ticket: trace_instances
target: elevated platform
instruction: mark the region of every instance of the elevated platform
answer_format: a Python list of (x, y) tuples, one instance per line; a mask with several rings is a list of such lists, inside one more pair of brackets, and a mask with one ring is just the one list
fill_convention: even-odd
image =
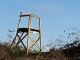
[[(18, 28), (18, 32), (28, 32), (28, 28)], [(31, 27), (30, 32), (40, 33), (40, 30), (34, 29), (33, 30)]]

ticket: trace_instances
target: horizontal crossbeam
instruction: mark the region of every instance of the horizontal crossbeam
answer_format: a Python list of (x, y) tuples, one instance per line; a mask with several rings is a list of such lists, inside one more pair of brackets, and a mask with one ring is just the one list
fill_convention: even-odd
[(20, 17), (31, 16), (37, 18), (41, 18), (41, 17), (36, 15), (23, 12), (22, 11)]

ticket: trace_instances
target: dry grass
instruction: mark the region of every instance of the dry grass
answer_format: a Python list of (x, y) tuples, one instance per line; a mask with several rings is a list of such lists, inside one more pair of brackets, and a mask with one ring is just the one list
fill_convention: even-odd
[[(14, 52), (11, 50), (9, 49), (11, 49), (9, 43), (3, 43), (5, 44), (1, 43), (0, 46), (0, 60), (80, 60), (79, 58), (76, 58), (80, 56), (80, 53), (77, 52), (80, 52), (79, 49), (80, 51), (80, 43), (75, 40), (73, 43), (65, 45), (66, 46), (62, 47), (66, 49), (60, 49), (62, 50), (58, 49), (57, 50), (53, 47), (49, 50), (51, 51), (46, 52), (38, 53), (40, 52), (35, 53), (31, 53), (28, 55), (26, 55), (26, 51), (22, 50), (21, 51), (19, 46), (17, 46)], [(51, 44), (56, 43), (54, 42), (50, 42), (52, 43), (48, 45), (47, 46), (47, 47), (51, 47)], [(71, 33), (70, 32), (69, 37), (71, 39), (70, 35), (71, 36), (75, 35), (72, 33)], [(79, 41), (80, 41), (80, 39), (76, 39)], [(77, 48), (76, 45), (76, 44), (78, 44)], [(60, 41), (60, 43), (62, 42), (64, 41)], [(70, 45), (71, 48), (69, 48)], [(77, 33), (77, 35), (78, 35), (78, 34)], [(9, 36), (9, 35), (8, 34), (8, 36)], [(79, 36), (80, 36), (80, 35), (79, 34)], [(11, 38), (11, 37), (10, 36), (10, 38)], [(58, 41), (59, 43), (59, 40)], [(53, 48), (54, 48), (54, 49), (53, 50)], [(78, 50), (75, 50), (76, 49)], [(75, 51), (76, 51), (76, 52), (75, 53)], [(72, 52), (72, 53), (71, 54), (71, 52)], [(77, 55), (77, 53), (78, 53), (78, 54)]]
[(10, 49), (9, 45), (4, 45), (6, 44), (2, 45), (4, 44), (0, 44), (0, 60), (67, 60), (67, 59), (62, 52), (58, 51), (59, 50), (47, 52), (43, 52), (40, 54), (38, 53), (36, 54), (37, 53), (33, 54), (35, 53), (27, 55), (26, 54), (26, 53), (22, 51), (16, 51), (14, 52), (10, 51)]
[[(55, 49), (50, 49), (50, 51), (46, 52), (39, 53), (38, 51), (37, 53), (30, 53), (29, 55), (26, 55), (26, 52), (22, 50), (20, 50), (19, 46), (18, 48), (16, 48), (17, 50), (16, 50), (14, 52), (12, 50), (10, 50), (10, 45), (8, 43), (7, 44), (5, 43), (5, 44), (0, 44), (0, 60), (80, 60), (79, 58), (77, 58), (77, 57), (79, 53), (77, 54), (77, 51), (76, 52), (71, 50), (72, 48), (71, 49), (65, 49), (65, 50), (55, 50)], [(73, 56), (71, 52), (75, 52), (75, 54)], [(76, 49), (79, 48), (77, 47)], [(66, 55), (66, 54), (68, 54)], [(77, 54), (77, 55), (76, 54)], [(71, 55), (72, 55), (72, 56)]]

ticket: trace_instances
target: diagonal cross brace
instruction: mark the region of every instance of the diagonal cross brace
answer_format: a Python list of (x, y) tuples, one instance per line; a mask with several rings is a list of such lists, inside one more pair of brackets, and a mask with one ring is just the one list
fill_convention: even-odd
[(18, 36), (20, 35), (17, 35), (19, 39), (16, 45), (17, 46), (21, 41), (22, 44), (25, 48), (26, 50), (26, 47), (22, 41), (27, 35), (27, 34), (21, 39), (22, 38)]
[[(40, 49), (39, 47), (36, 42), (35, 45), (36, 46), (39, 51)], [(32, 40), (33, 44), (35, 40), (30, 36), (30, 39)]]
[(41, 38), (39, 36), (38, 39), (37, 37), (35, 41), (33, 41), (33, 43), (29, 46), (28, 50), (30, 50), (33, 45)]

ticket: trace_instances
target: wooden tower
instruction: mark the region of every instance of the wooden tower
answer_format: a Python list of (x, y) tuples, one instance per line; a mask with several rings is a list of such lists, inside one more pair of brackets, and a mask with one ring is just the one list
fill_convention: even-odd
[[(28, 53), (33, 46), (35, 45), (37, 49), (41, 52), (42, 50), (42, 43), (41, 30), (41, 18), (40, 17), (36, 15), (23, 12), (21, 12), (20, 15), (20, 17), (17, 30), (16, 35), (11, 45), (11, 47), (16, 47), (19, 43), (23, 43), (22, 44), (26, 50), (27, 51), (27, 55)], [(31, 27), (32, 23), (32, 17), (38, 18), (39, 22), (39, 30), (35, 29), (34, 29)], [(20, 22), (21, 24), (22, 17), (29, 17), (28, 24), (28, 28), (24, 28), (20, 27)], [(30, 34), (30, 33), (34, 33), (38, 34), (38, 37), (34, 40)], [(27, 37), (26, 41), (27, 39), (27, 43), (26, 47), (23, 41), (25, 37)], [(37, 44), (37, 41), (40, 40), (40, 45)], [(30, 39), (32, 42), (32, 44), (30, 44)], [(27, 33), (24, 35), (22, 34)], [(36, 24), (35, 23), (35, 25), (36, 25)]]

